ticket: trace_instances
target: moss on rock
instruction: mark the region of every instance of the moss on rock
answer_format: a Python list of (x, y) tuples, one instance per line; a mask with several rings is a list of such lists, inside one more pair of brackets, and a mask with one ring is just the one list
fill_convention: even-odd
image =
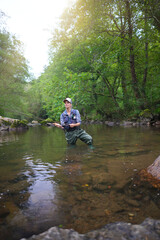
[(26, 120), (14, 120), (12, 124), (11, 123), (11, 128), (25, 127), (27, 127), (28, 121)]

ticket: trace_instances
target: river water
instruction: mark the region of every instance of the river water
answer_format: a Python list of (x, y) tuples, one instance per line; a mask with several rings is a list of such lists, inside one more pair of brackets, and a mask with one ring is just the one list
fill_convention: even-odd
[(64, 133), (61, 129), (50, 127), (34, 127), (22, 132), (6, 132), (0, 133), (0, 240), (18, 240), (24, 237), (28, 237), (42, 232), (53, 226), (58, 226), (64, 228), (71, 228), (81, 233), (85, 233), (91, 230), (99, 228), (110, 222), (122, 221), (134, 223), (141, 223), (144, 219), (148, 217), (156, 219), (160, 219), (160, 191), (144, 185), (138, 185), (134, 184), (134, 179), (139, 170), (148, 166), (160, 155), (160, 128), (144, 127), (110, 127), (102, 125), (91, 125), (82, 127), (94, 138), (94, 149), (91, 149), (78, 139), (75, 147), (68, 146), (65, 140)]

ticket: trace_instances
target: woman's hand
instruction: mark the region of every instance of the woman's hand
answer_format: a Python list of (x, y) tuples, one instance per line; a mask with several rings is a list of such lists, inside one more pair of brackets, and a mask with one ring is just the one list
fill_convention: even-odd
[(74, 127), (80, 126), (80, 123), (71, 123), (73, 124), (69, 124), (69, 125), (72, 129)]

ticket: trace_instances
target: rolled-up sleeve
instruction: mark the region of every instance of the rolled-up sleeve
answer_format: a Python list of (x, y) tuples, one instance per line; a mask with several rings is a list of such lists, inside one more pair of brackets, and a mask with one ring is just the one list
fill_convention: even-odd
[(77, 123), (80, 123), (81, 125), (81, 118), (80, 114), (78, 110), (76, 110)]
[(65, 125), (64, 122), (63, 114), (61, 114), (60, 119), (61, 126), (64, 126)]

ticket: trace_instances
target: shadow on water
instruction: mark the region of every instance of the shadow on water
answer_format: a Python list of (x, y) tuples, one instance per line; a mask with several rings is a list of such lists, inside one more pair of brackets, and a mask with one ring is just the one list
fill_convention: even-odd
[(141, 223), (146, 217), (160, 218), (160, 191), (151, 187), (144, 183), (138, 185), (134, 183), (134, 177), (139, 170), (150, 165), (159, 154), (159, 149), (160, 133), (158, 129), (146, 128), (124, 128), (116, 127), (112, 128), (100, 125), (84, 126), (84, 128), (93, 136), (95, 149), (91, 149), (83, 143), (78, 141), (76, 146), (72, 147), (66, 145), (63, 131), (53, 128), (41, 127), (31, 128), (27, 132), (15, 133), (6, 133), (0, 136), (0, 240), (17, 240), (23, 237), (27, 237), (44, 231), (53, 226), (57, 226), (65, 228), (71, 228), (81, 233), (84, 233), (103, 226), (108, 223), (118, 221), (125, 221), (133, 223)]

